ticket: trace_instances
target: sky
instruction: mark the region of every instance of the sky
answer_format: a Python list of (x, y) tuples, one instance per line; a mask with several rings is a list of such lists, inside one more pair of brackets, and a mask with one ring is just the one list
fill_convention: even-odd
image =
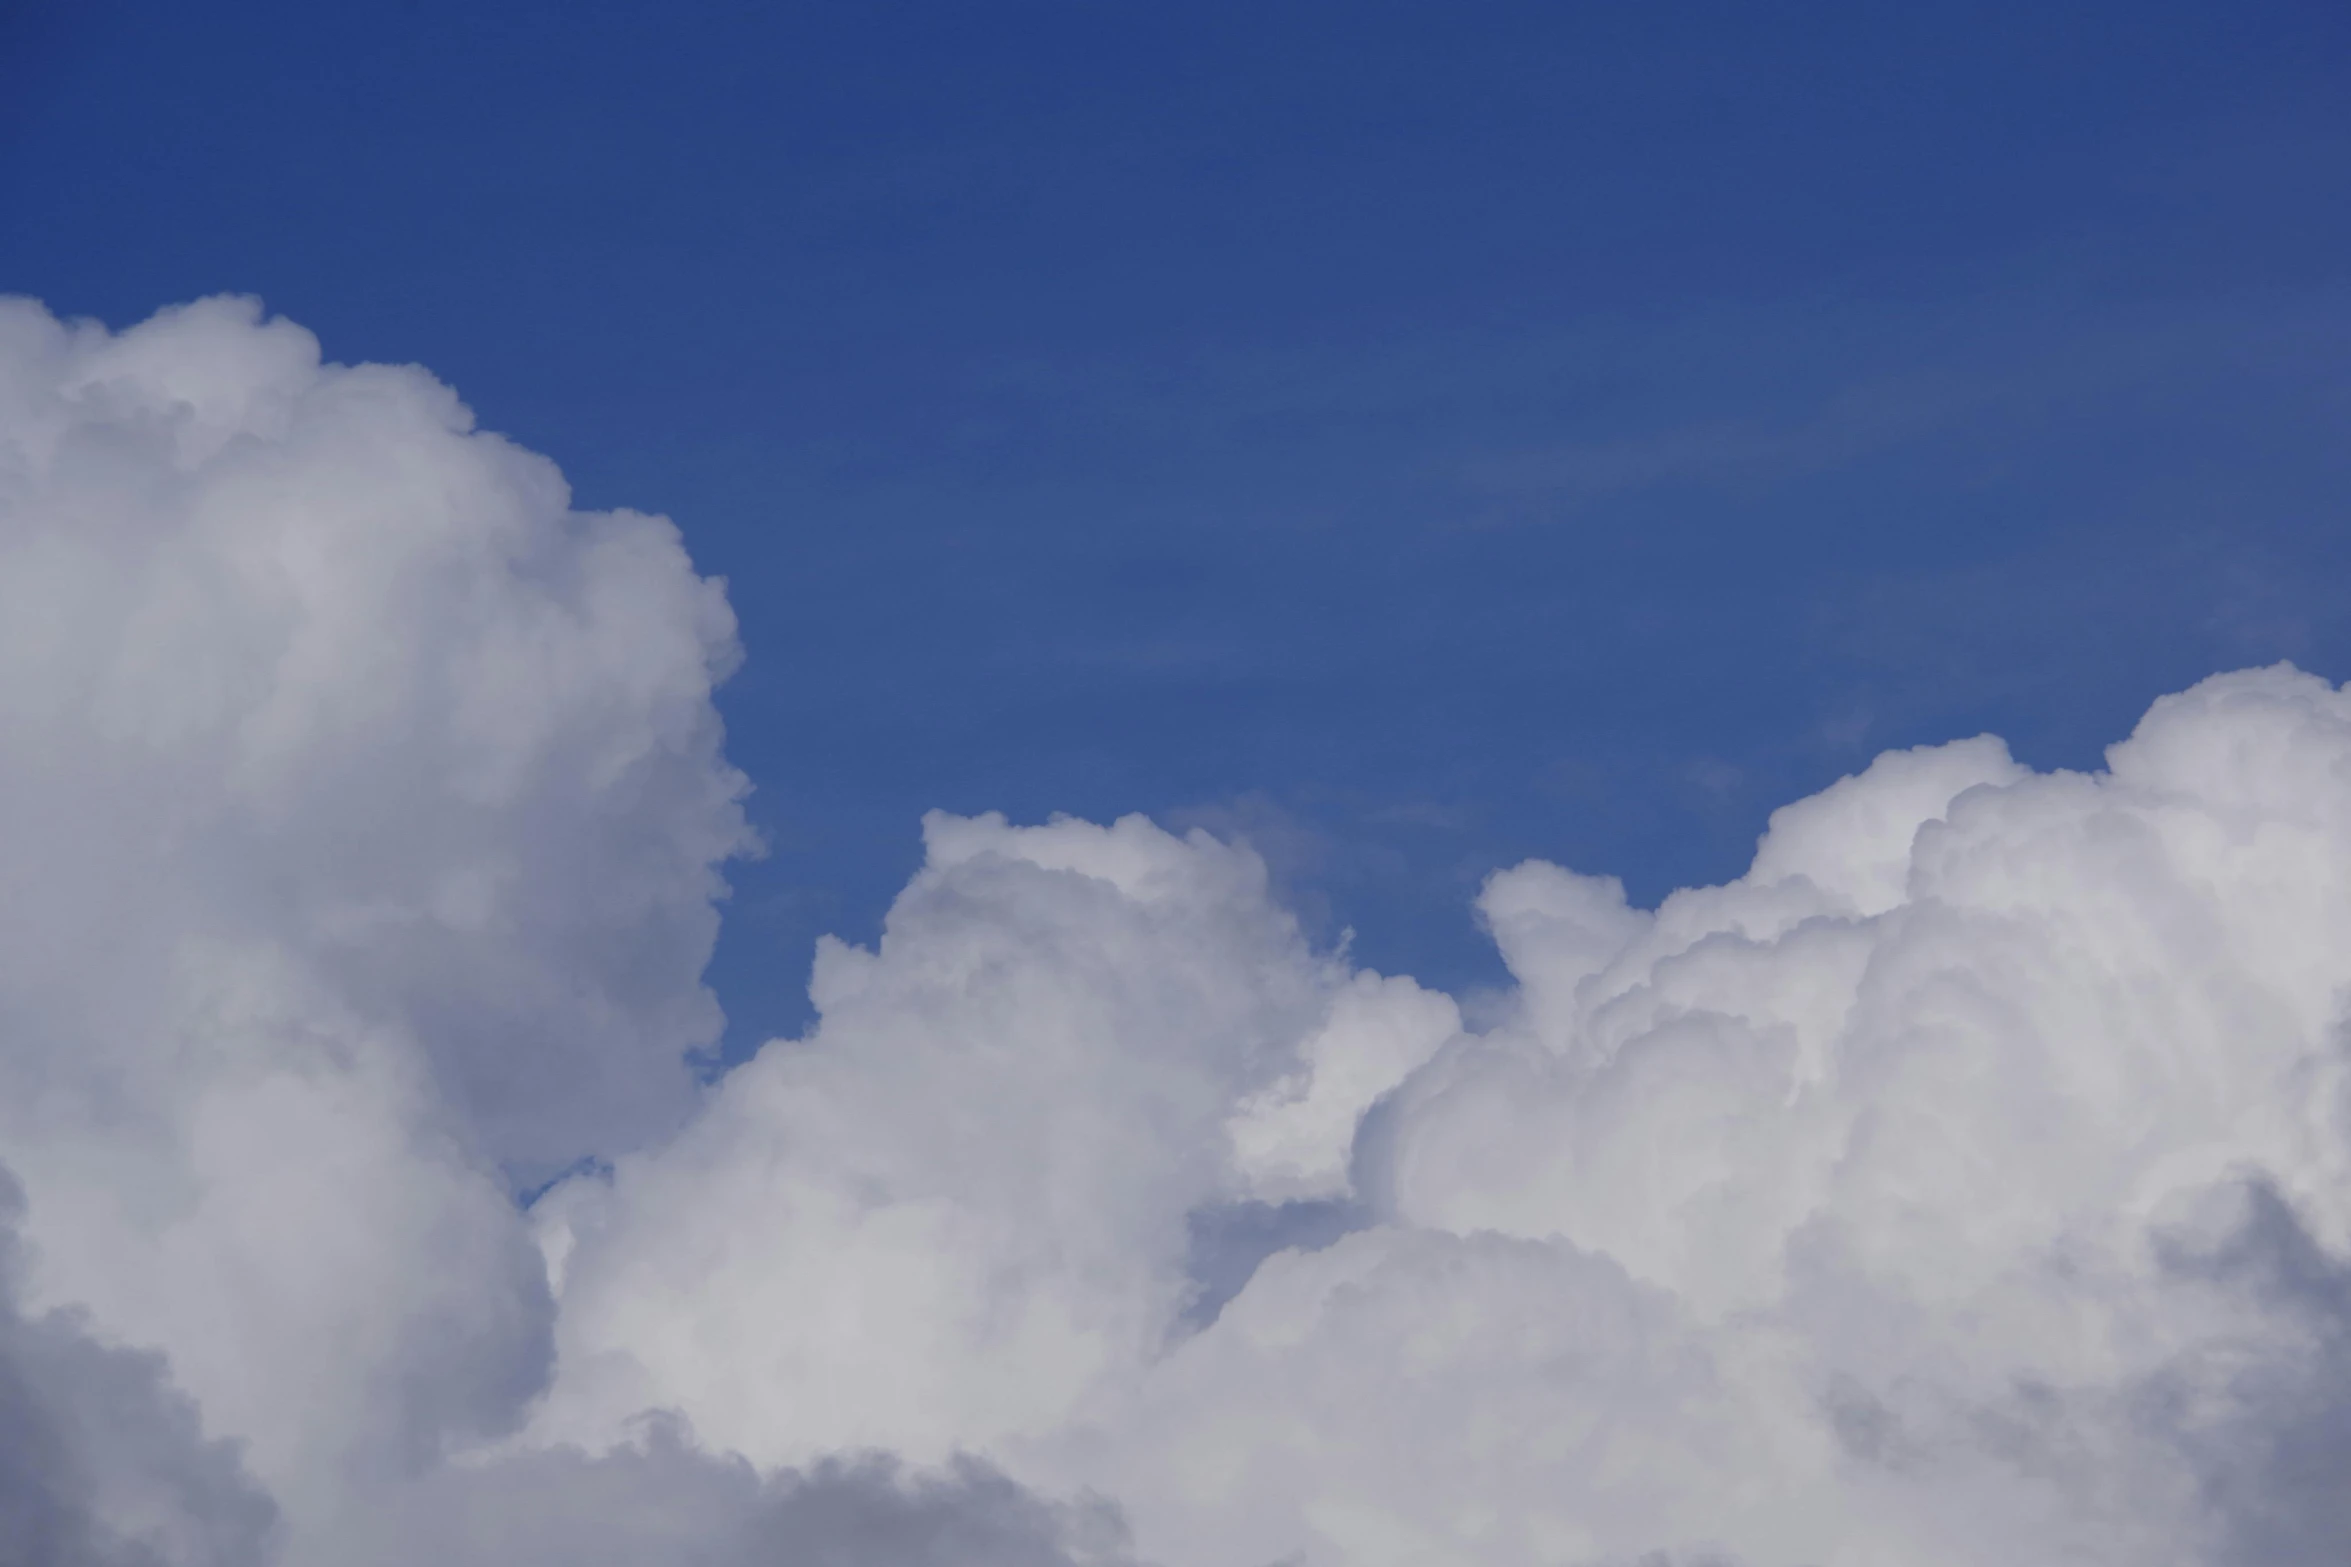
[(2351, 1541), (2351, 828), (2351, 442), (2351, 14), (2336, 6), (444, 5), (0, 4), (0, 1562), (59, 1567), (1671, 1567), (2336, 1567)]
[(749, 659), (720, 698), (771, 857), (740, 867), (714, 974), (738, 1053), (804, 1025), (807, 954), (822, 932), (865, 938), (917, 857), (922, 810), (1150, 814), (1252, 835), (1310, 915), (1373, 962), (1475, 986), (1501, 977), (1468, 906), (1485, 871), (1533, 854), (1624, 876), (1641, 899), (1736, 872), (1772, 806), (1899, 746), (1993, 729), (2040, 765), (2084, 765), (2152, 696), (2220, 666), (2285, 659), (2351, 674), (2340, 597), (2351, 155), (2343, 11), (2332, 4), (1985, 6), (991, 4), (168, 6), (105, 0), (8, 10), (0, 242), (7, 288), (121, 326), (199, 294), (249, 293), (319, 333), (330, 358), (428, 364), (493, 428), (559, 460), (582, 502), (672, 515), (736, 603)]

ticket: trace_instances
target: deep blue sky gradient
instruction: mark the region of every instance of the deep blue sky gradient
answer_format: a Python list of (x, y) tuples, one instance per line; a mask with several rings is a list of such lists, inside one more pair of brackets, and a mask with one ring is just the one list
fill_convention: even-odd
[(1484, 871), (1534, 853), (1625, 876), (1638, 897), (1737, 873), (1768, 810), (1895, 746), (1996, 729), (2037, 765), (2091, 765), (2151, 697), (2221, 667), (2285, 657), (2351, 676), (2351, 7), (2333, 3), (1998, 5), (1045, 3), (176, 5), (0, 3), (0, 288), (121, 324), (203, 292), (247, 291), (319, 332), (333, 357), (424, 362), (498, 428), (561, 462), (584, 504), (666, 511), (732, 589), (751, 659), (723, 701), (774, 855), (742, 869), (714, 974), (741, 1048), (800, 1023), (809, 944), (824, 929), (864, 940), (914, 859), (923, 808), (1153, 815), (1251, 835), (1324, 935), (1352, 925), (1363, 960), (1457, 986), (1496, 974), (1466, 905)]

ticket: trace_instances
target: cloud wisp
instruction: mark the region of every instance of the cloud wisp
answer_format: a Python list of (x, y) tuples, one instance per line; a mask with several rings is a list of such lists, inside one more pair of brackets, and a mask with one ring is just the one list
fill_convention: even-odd
[(1146, 822), (929, 817), (925, 859), (872, 949), (822, 943), (811, 980), (818, 1022), (703, 1087), (688, 1066), (720, 1021), (702, 982), (727, 858), (751, 846), (711, 697), (737, 656), (728, 605), (659, 518), (575, 512), (552, 466), (488, 434), (422, 370), (324, 365), (307, 333), (216, 300), (116, 333), (0, 303), (0, 1156), (24, 1190), (0, 1336), (0, 1531), (27, 1562), (385, 1566), (397, 1563), (1423, 1564), (2331, 1564), (2351, 1545), (2337, 1474), (2351, 1453), (2351, 695), (2286, 667), (2223, 675), (2157, 703), (2096, 774), (2035, 774), (1989, 737), (1898, 753), (1775, 815), (1745, 877), (1635, 909), (1614, 881), (1533, 862), (1491, 876), (1478, 905), (1515, 983), (1472, 1027), (1452, 998), (1309, 941), (1247, 849)]

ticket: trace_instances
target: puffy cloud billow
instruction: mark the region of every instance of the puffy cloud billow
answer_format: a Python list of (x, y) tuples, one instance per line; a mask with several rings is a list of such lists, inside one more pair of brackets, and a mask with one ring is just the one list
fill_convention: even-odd
[(736, 656), (731, 612), (662, 519), (576, 512), (551, 465), (486, 433), (422, 370), (326, 365), (300, 328), (215, 300), (115, 333), (0, 302), (0, 1159), (20, 1189), (0, 1284), (0, 1561), (172, 1567), (624, 1564), (1825, 1567), (2341, 1563), (2351, 1539), (2351, 695), (2287, 667), (2220, 676), (2157, 703), (2097, 774), (2032, 773), (1988, 737), (1895, 754), (1774, 816), (1746, 877), (1633, 909), (1615, 882), (1535, 862), (1495, 873), (1479, 901), (1516, 988), (1473, 1029), (1449, 997), (1312, 945), (1246, 848), (1150, 824), (929, 817), (925, 860), (871, 950), (824, 942), (811, 981), (818, 1022), (704, 1087), (688, 1067), (720, 1025), (702, 981), (727, 859), (751, 846), (711, 696)]

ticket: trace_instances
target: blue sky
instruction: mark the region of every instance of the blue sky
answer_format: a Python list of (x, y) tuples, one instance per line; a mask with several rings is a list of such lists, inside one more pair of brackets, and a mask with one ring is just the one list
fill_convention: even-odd
[(1533, 854), (1624, 876), (1637, 897), (1737, 873), (1768, 810), (1894, 747), (1993, 728), (2036, 765), (2091, 765), (2153, 696), (2219, 668), (2283, 658), (2350, 676), (2351, 14), (2336, 4), (1961, 6), (1055, 4), (178, 6), (97, 0), (0, 9), (0, 288), (120, 324), (199, 293), (249, 291), (319, 333), (333, 358), (424, 362), (500, 429), (561, 462), (584, 504), (668, 512), (733, 594), (750, 657), (723, 702), (773, 855), (741, 870), (714, 974), (740, 1045), (799, 1024), (809, 942), (825, 929), (863, 939), (915, 860), (921, 810), (1123, 813), (1249, 834), (1320, 930), (1354, 927), (1361, 960), (1456, 986), (1496, 973), (1467, 905), (1484, 872)]

